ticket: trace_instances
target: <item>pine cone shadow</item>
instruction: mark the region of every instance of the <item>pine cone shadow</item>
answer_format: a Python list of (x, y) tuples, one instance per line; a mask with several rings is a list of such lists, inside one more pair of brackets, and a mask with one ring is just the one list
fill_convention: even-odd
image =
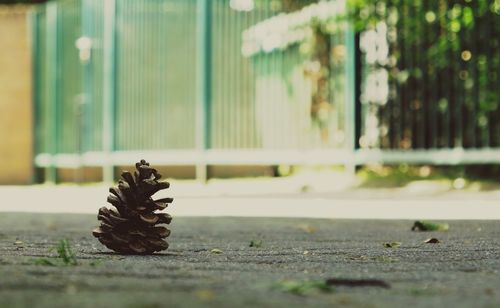
[(102, 256), (119, 256), (123, 257), (138, 256), (147, 256), (151, 257), (158, 256), (180, 256), (181, 254), (170, 252), (157, 252), (152, 254), (148, 254), (144, 253), (145, 254), (133, 253), (126, 254), (110, 251), (101, 251), (97, 252), (94, 252), (88, 253), (89, 255)]

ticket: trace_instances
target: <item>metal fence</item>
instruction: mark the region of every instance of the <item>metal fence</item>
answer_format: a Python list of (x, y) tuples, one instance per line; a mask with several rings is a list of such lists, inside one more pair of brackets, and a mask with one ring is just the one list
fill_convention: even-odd
[[(35, 165), (46, 169), (46, 180), (55, 181), (57, 167), (102, 166), (105, 180), (111, 180), (114, 165), (127, 165), (142, 157), (167, 165), (197, 165), (198, 177), (205, 178), (205, 165), (252, 164), (344, 164), (351, 170), (357, 165), (375, 161), (446, 164), (500, 162), (500, 151), (492, 148), (497, 145), (498, 95), (487, 94), (498, 90), (498, 51), (499, 23), (494, 21), (495, 9), (461, 1), (378, 1), (376, 13), (381, 21), (355, 35), (352, 26), (342, 21), (329, 34), (329, 47), (334, 55), (328, 65), (329, 108), (326, 117), (327, 135), (311, 117), (311, 100), (314, 84), (304, 71), (309, 62), (299, 43), (246, 57), (242, 49), (245, 31), (270, 18), (285, 15), (278, 1), (251, 1), (253, 10), (235, 10), (230, 0), (59, 0), (38, 6), (32, 14), (34, 60), (35, 150)], [(460, 2), (462, 15), (466, 6), (473, 10), (474, 25), (457, 31), (447, 12)], [(376, 46), (376, 53), (387, 49), (384, 57), (374, 59), (370, 46)], [(324, 2), (344, 4), (343, 0)], [(416, 18), (401, 18), (405, 14)]]
[[(143, 156), (167, 165), (186, 164), (199, 164), (199, 176), (203, 177), (204, 166), (208, 164), (260, 164), (299, 163), (309, 160), (302, 152), (306, 149), (345, 149), (345, 139), (331, 137), (326, 143), (320, 140), (310, 120), (308, 106), (311, 86), (303, 71), (304, 57), (297, 48), (255, 57), (245, 57), (241, 52), (243, 30), (282, 11), (273, 1), (262, 1), (251, 11), (238, 11), (231, 8), (229, 0), (154, 0), (146, 1), (124, 0), (60, 0), (39, 6), (33, 14), (35, 103), (36, 165), (47, 169), (47, 179), (55, 182), (57, 167), (106, 166), (108, 180), (113, 165), (127, 164)], [(345, 59), (340, 59), (334, 69), (340, 72), (331, 80), (338, 96), (336, 112), (330, 119), (332, 129), (344, 134), (345, 104)], [(340, 29), (334, 40), (344, 47), (347, 38)], [(330, 156), (322, 151), (323, 158)]]

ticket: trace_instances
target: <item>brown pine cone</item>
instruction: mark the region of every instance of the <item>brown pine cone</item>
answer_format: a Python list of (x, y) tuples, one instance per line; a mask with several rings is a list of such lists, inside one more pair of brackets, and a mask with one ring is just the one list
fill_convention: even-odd
[(93, 231), (93, 235), (103, 244), (110, 249), (123, 254), (151, 254), (168, 248), (168, 244), (164, 239), (169, 236), (170, 230), (163, 226), (156, 226), (160, 224), (169, 224), (173, 218), (168, 214), (154, 212), (164, 210), (174, 199), (168, 198), (153, 200), (152, 195), (159, 191), (169, 187), (169, 182), (159, 182), (161, 175), (144, 160), (142, 160), (136, 164), (134, 175), (127, 171), (123, 171), (117, 187), (111, 187), (107, 201), (114, 206), (117, 210), (104, 207), (99, 209), (98, 215), (101, 225)]

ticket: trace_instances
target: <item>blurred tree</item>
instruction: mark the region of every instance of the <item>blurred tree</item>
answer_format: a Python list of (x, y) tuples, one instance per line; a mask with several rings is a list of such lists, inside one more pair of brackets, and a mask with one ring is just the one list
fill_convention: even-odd
[[(376, 29), (377, 25), (383, 23), (387, 28), (386, 39), (389, 45), (389, 59), (382, 63), (364, 63), (364, 73), (381, 68), (388, 70), (390, 93), (386, 102), (376, 106), (380, 137), (378, 146), (394, 148), (469, 147), (500, 147), (500, 96), (498, 90), (500, 86), (499, 74), (500, 70), (500, 21), (500, 0), (438, 0), (434, 1), (416, 0), (412, 1), (394, 0), (349, 0), (350, 10), (349, 17), (358, 31), (364, 32)], [(370, 102), (364, 102), (364, 108), (370, 108)]]
[[(500, 65), (499, 41), (500, 35), (500, 0), (438, 0), (434, 1), (416, 0), (348, 0), (347, 14), (343, 17), (333, 16), (328, 20), (321, 21), (311, 18), (308, 25), (311, 34), (307, 39), (305, 70), (313, 82), (313, 92), (311, 96), (311, 118), (319, 125), (323, 141), (328, 139), (328, 121), (331, 95), (328, 83), (331, 77), (332, 49), (331, 36), (339, 21), (346, 18), (365, 41), (362, 50), (362, 94), (360, 98), (363, 111), (363, 123), (373, 123), (363, 128), (364, 134), (359, 141), (361, 146), (371, 146), (391, 148), (480, 147), (500, 146), (500, 97), (498, 93)], [(289, 13), (297, 12), (318, 1), (310, 0), (270, 0), (277, 11)], [(368, 134), (372, 140), (367, 143)]]
[[(308, 60), (305, 64), (304, 71), (312, 79), (312, 87), (310, 112), (312, 120), (319, 128), (322, 141), (327, 142), (329, 138), (329, 130), (328, 126), (330, 107), (330, 92), (329, 83), (330, 75), (331, 51), (330, 34), (324, 29), (324, 25), (316, 20), (312, 20), (310, 26), (309, 24), (312, 33), (311, 42), (308, 42), (312, 48), (308, 52)], [(286, 13), (291, 13), (302, 9), (314, 3), (319, 2), (316, 0), (282, 0), (281, 5), (281, 10)]]
[(315, 0), (282, 0), (282, 10), (285, 12), (291, 12), (299, 10), (306, 6), (319, 1)]

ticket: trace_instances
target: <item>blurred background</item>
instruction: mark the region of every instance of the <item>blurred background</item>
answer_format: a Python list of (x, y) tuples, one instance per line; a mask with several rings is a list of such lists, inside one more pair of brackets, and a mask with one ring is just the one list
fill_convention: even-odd
[[(496, 179), (500, 173), (500, 52), (500, 0), (330, 0), (102, 0), (0, 1), (0, 184), (112, 182), (121, 170), (144, 158), (173, 178), (206, 180), (223, 177), (278, 177), (307, 171), (317, 175), (326, 170), (365, 179), (372, 186), (399, 185), (415, 179), (448, 179), (454, 188), (463, 188), (471, 178)], [(322, 176), (313, 176), (316, 182), (324, 181)]]

